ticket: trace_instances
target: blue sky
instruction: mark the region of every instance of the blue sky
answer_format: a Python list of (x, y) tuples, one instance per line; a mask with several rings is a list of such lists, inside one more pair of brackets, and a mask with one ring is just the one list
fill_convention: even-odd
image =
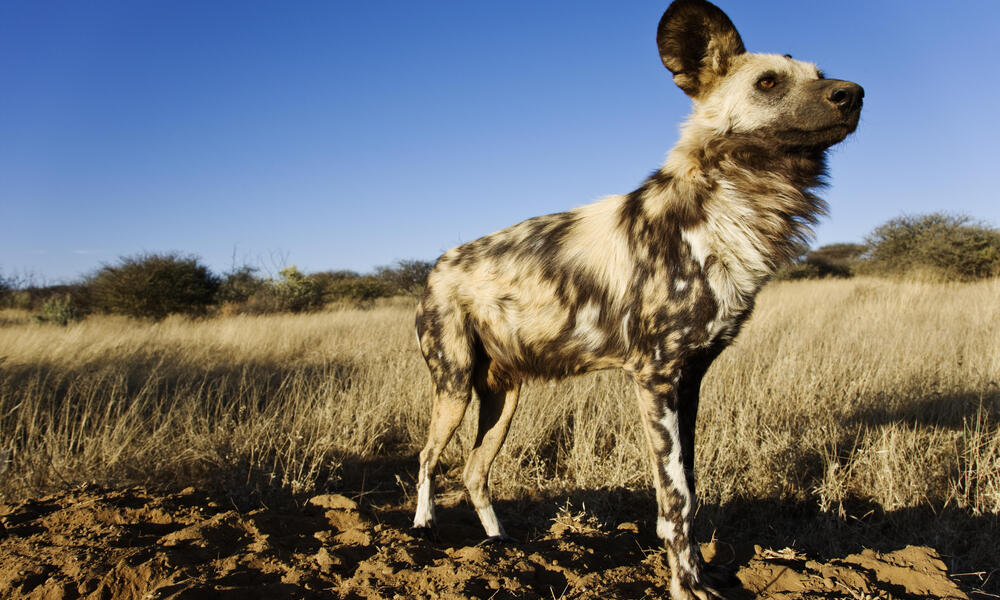
[[(46, 283), (72, 279), (120, 256), (145, 251), (179, 251), (198, 255), (218, 273), (230, 268), (233, 257), (271, 269), (286, 261), (306, 271), (347, 268), (362, 271), (403, 258), (432, 259), (450, 247), (538, 214), (561, 211), (612, 193), (629, 192), (662, 162), (691, 106), (658, 60), (654, 30), (667, 2), (442, 2), (74, 1), (0, 0), (0, 274), (32, 273)], [(1000, 2), (985, 0), (952, 3), (891, 1), (828, 3), (770, 0), (718, 2), (737, 25), (749, 50), (784, 53), (815, 62), (831, 77), (855, 80), (867, 89), (860, 130), (831, 153), (830, 214), (817, 229), (817, 244), (859, 240), (876, 225), (903, 213), (949, 210), (1000, 225), (1000, 209), (995, 190), (1000, 122), (997, 117)]]

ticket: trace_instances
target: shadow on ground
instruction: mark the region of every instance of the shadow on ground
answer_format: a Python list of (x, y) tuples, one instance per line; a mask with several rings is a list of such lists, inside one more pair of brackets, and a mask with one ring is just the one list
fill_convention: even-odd
[[(477, 547), (483, 536), (477, 517), (451, 479), (442, 486), (438, 515), (440, 526), (432, 540), (410, 532), (415, 456), (370, 459), (346, 458), (338, 487), (306, 498), (275, 494), (264, 503), (240, 494), (215, 494), (191, 488), (175, 491), (136, 487), (111, 490), (87, 486), (16, 504), (0, 505), (0, 597), (68, 599), (209, 598), (486, 599), (599, 598), (667, 598), (670, 572), (653, 528), (654, 503), (650, 492), (622, 489), (586, 490), (497, 503), (498, 513), (517, 543)], [(975, 590), (997, 593), (993, 582), (959, 573), (995, 569), (997, 521), (952, 510), (880, 512), (863, 504), (845, 506), (843, 515), (823, 513), (805, 504), (790, 502), (751, 502), (701, 508), (697, 528), (704, 553), (711, 563), (736, 574), (736, 585), (723, 589), (731, 600), (758, 598), (969, 598)]]

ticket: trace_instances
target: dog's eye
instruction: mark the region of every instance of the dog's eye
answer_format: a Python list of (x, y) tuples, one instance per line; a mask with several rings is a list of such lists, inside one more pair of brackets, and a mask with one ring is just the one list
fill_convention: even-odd
[(761, 89), (768, 90), (774, 88), (777, 83), (776, 77), (772, 76), (765, 76), (757, 81), (757, 87)]

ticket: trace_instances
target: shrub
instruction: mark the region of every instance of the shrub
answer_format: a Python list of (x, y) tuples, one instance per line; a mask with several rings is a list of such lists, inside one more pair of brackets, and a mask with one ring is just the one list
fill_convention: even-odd
[(814, 278), (837, 277), (845, 278), (853, 276), (853, 269), (859, 258), (866, 250), (865, 245), (848, 243), (839, 243), (824, 246), (817, 249), (803, 253), (795, 263), (779, 270), (775, 277), (779, 279), (790, 280)]
[(331, 289), (336, 287), (340, 282), (349, 279), (355, 279), (361, 277), (360, 273), (350, 270), (330, 270), (310, 274), (309, 278), (319, 286), (326, 300), (331, 300), (328, 297)]
[(3, 307), (8, 308), (24, 310), (30, 310), (32, 306), (32, 298), (29, 291), (17, 289), (13, 289), (8, 292), (4, 299)]
[(393, 289), (381, 278), (369, 275), (339, 280), (330, 285), (326, 291), (326, 298), (331, 301), (344, 301), (356, 304), (364, 304), (379, 298), (393, 295)]
[(10, 297), (13, 291), (13, 287), (7, 278), (0, 274), (0, 307), (7, 307), (10, 301)]
[(68, 297), (68, 302), (72, 307), (77, 319), (81, 318), (94, 310), (94, 301), (90, 285), (84, 281), (65, 284), (59, 284), (38, 288), (32, 288), (28, 290), (32, 298), (32, 307), (44, 312), (46, 303), (58, 297)]
[(41, 310), (41, 314), (36, 315), (36, 319), (41, 322), (47, 322), (63, 326), (67, 325), (70, 321), (81, 318), (81, 314), (74, 302), (72, 296), (68, 293), (52, 295), (42, 303)]
[(401, 260), (392, 266), (377, 266), (375, 272), (375, 276), (383, 281), (392, 294), (398, 294), (419, 295), (425, 287), (427, 277), (434, 263), (418, 260)]
[(256, 276), (257, 268), (245, 265), (231, 271), (225, 275), (220, 284), (216, 296), (216, 300), (219, 304), (234, 303), (244, 303), (255, 294), (259, 292), (267, 285), (265, 280)]
[(847, 243), (837, 243), (825, 245), (807, 254), (806, 261), (821, 265), (827, 265), (832, 270), (849, 273), (854, 266), (867, 250), (865, 244)]
[(878, 227), (866, 238), (867, 250), (866, 261), (860, 266), (867, 273), (888, 275), (905, 275), (917, 272), (934, 272), (947, 279), (969, 280), (1000, 275), (1000, 231), (981, 222), (973, 221), (969, 216), (932, 213), (924, 215), (901, 216)]
[(828, 264), (820, 262), (811, 262), (805, 259), (805, 261), (780, 268), (773, 278), (781, 280), (820, 279), (830, 277), (839, 277), (844, 278), (852, 276), (850, 272)]
[(32, 284), (32, 276), (4, 276), (0, 273), (0, 308), (10, 308), (26, 310), (31, 309), (33, 298), (29, 289)]
[(299, 271), (297, 267), (293, 265), (284, 268), (279, 272), (281, 279), (273, 284), (273, 291), (277, 299), (280, 310), (300, 312), (320, 307), (323, 302), (323, 291), (317, 283)]
[(161, 319), (172, 313), (201, 314), (214, 300), (220, 281), (195, 257), (166, 252), (165, 254), (143, 254), (121, 258), (118, 265), (105, 265), (91, 278), (90, 285), (96, 305), (102, 310), (140, 318)]

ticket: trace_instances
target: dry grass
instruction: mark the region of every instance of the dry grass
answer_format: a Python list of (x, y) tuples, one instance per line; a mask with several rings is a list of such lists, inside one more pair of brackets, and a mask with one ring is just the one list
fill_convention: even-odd
[[(111, 484), (135, 482), (183, 486), (194, 482), (257, 492), (276, 487), (296, 492), (335, 486), (345, 459), (415, 452), (423, 442), (431, 399), (429, 378), (413, 341), (411, 304), (396, 300), (365, 310), (342, 310), (308, 315), (238, 316), (201, 320), (173, 318), (154, 324), (101, 316), (63, 327), (36, 323), (9, 310), (0, 315), (0, 451), (9, 457), (0, 480), (0, 498), (15, 498), (84, 482)], [(711, 368), (703, 392), (697, 463), (701, 499), (711, 505), (780, 501), (846, 516), (848, 503), (861, 501), (886, 512), (922, 507), (996, 517), (1000, 505), (1000, 280), (962, 284), (857, 279), (776, 283), (763, 290), (754, 316), (736, 343)], [(537, 492), (650, 487), (631, 385), (619, 373), (603, 372), (554, 384), (528, 384), (509, 439), (494, 469), (495, 494), (511, 500)], [(443, 460), (457, 466), (473, 436), (474, 408)]]

